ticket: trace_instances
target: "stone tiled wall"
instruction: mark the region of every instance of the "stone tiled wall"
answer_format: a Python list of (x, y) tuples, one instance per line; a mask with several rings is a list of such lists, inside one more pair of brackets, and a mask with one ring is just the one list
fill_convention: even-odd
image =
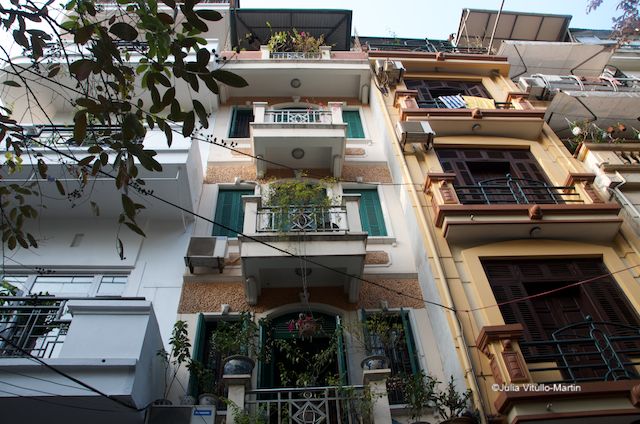
[(256, 171), (255, 166), (249, 164), (227, 165), (210, 164), (207, 168), (207, 173), (205, 183), (211, 184), (220, 183), (229, 183), (233, 182), (236, 176), (248, 181), (256, 180)]
[(376, 182), (391, 183), (392, 181), (390, 171), (386, 165), (364, 165), (345, 162), (343, 166), (342, 177), (343, 180), (351, 181), (355, 181), (357, 177), (362, 177), (363, 181), (372, 182)]
[[(245, 302), (244, 291), (242, 282), (223, 282), (208, 283), (198, 282), (184, 282), (178, 312), (182, 313), (219, 312), (221, 304), (229, 304), (233, 311), (246, 311), (263, 312), (283, 305), (300, 302), (300, 288), (263, 289), (257, 305), (252, 307)], [(376, 284), (362, 283), (360, 301), (354, 304), (349, 303), (341, 287), (313, 287), (309, 290), (311, 302), (327, 304), (345, 310), (355, 310), (361, 308), (375, 309), (380, 308), (380, 300), (386, 300), (391, 308), (407, 307), (414, 308), (424, 308), (424, 303), (420, 300), (421, 292), (417, 279), (380, 279), (366, 278)]]

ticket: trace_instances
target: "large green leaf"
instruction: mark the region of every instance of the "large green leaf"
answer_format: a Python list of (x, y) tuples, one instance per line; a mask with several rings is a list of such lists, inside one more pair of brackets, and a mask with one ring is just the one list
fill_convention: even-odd
[(220, 69), (211, 72), (211, 74), (216, 80), (221, 82), (232, 87), (240, 88), (248, 86), (248, 82), (242, 77), (234, 73)]
[(113, 34), (119, 38), (125, 41), (134, 41), (138, 36), (138, 31), (132, 26), (124, 22), (119, 22), (114, 24), (110, 27), (109, 32)]

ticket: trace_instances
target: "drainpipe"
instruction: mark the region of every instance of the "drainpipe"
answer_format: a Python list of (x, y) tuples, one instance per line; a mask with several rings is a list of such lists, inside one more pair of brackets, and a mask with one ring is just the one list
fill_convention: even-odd
[[(454, 303), (452, 298), (444, 268), (439, 254), (439, 250), (430, 230), (429, 226), (425, 217), (421, 210), (420, 201), (414, 185), (408, 191), (413, 207), (421, 211), (417, 215), (418, 223), (427, 239), (428, 247), (434, 254), (434, 262), (437, 274), (444, 287), (444, 304), (450, 308), (454, 309)], [(474, 399), (478, 399), (477, 407), (479, 411), (482, 424), (486, 424), (486, 415), (483, 404), (481, 394), (464, 336), (462, 327), (455, 311), (447, 309), (453, 320), (454, 324), (454, 337), (459, 347), (463, 351), (462, 358), (465, 378), (467, 383), (474, 395)], [(406, 181), (412, 181), (404, 156), (397, 143), (392, 143), (397, 155), (400, 157), (401, 170)], [(388, 112), (386, 104), (379, 91), (376, 91), (376, 95), (385, 107), (384, 110)], [(388, 113), (385, 113), (385, 120), (388, 126), (392, 128), (393, 126)]]

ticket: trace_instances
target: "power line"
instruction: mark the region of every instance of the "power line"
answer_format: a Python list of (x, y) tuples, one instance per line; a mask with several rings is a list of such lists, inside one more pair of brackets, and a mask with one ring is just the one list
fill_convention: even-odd
[(56, 385), (84, 391), (91, 392), (92, 391), (84, 387), (71, 385), (39, 377), (14, 371), (10, 371), (6, 369), (0, 368), (0, 372), (21, 376), (22, 377), (29, 378)]
[[(63, 403), (53, 401), (34, 396), (29, 396), (23, 395), (5, 390), (0, 388), (0, 392), (8, 394), (17, 397), (45, 403), (57, 406), (65, 407), (74, 409), (85, 410), (95, 412), (111, 412), (109, 413), (117, 412), (121, 413), (130, 411), (103, 410), (103, 409), (92, 408), (75, 405), (71, 405)], [(36, 391), (38, 390), (32, 389), (27, 389)], [(60, 397), (64, 398), (64, 396), (55, 396)], [(10, 384), (8, 383), (2, 383), (5, 384)]]
[[(141, 191), (142, 195), (148, 196), (168, 205), (226, 230), (234, 232), (250, 240), (271, 248), (290, 257), (301, 258), (301, 256), (284, 249), (278, 247), (252, 236), (245, 234), (225, 225), (203, 216), (171, 201), (165, 199), (151, 192), (145, 191)], [(348, 273), (305, 257), (302, 260), (324, 269), (329, 270), (342, 275), (383, 289), (398, 295), (420, 301), (424, 303), (433, 304), (448, 309), (453, 310), (453, 308), (415, 296), (405, 293), (399, 290), (395, 290), (376, 282), (371, 281), (356, 275)], [(79, 162), (79, 160), (72, 156), (58, 150), (35, 139), (31, 139), (36, 143), (66, 158)], [(100, 168), (99, 173), (110, 178), (115, 179), (113, 175), (101, 169)], [(135, 189), (131, 182), (127, 185)]]

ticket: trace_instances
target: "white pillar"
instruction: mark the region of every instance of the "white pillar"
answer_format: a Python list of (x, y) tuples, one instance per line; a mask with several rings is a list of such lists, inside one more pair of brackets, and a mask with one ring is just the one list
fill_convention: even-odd
[(266, 102), (253, 102), (253, 107), (254, 121), (252, 122), (259, 123), (264, 123), (265, 121), (265, 112), (268, 105), (268, 103)]
[(360, 218), (359, 207), (359, 203), (361, 195), (354, 193), (344, 194), (343, 192), (342, 199), (342, 205), (344, 205), (346, 209), (346, 215), (348, 230), (350, 232), (362, 232), (362, 226)]
[(320, 46), (320, 52), (322, 61), (323, 60), (330, 60), (331, 58), (331, 46)]
[(261, 45), (260, 48), (261, 55), (261, 59), (269, 59), (270, 57), (270, 51), (268, 46), (266, 45)]
[(228, 387), (228, 399), (230, 403), (227, 410), (226, 420), (226, 424), (236, 424), (235, 415), (239, 412), (245, 412), (245, 396), (246, 390), (250, 383), (251, 378), (251, 374), (235, 375), (224, 374), (223, 377), (224, 384)]
[(374, 424), (392, 424), (389, 400), (385, 382), (391, 373), (391, 369), (377, 369), (375, 370), (363, 370), (363, 384), (368, 385), (373, 402), (372, 414)]

